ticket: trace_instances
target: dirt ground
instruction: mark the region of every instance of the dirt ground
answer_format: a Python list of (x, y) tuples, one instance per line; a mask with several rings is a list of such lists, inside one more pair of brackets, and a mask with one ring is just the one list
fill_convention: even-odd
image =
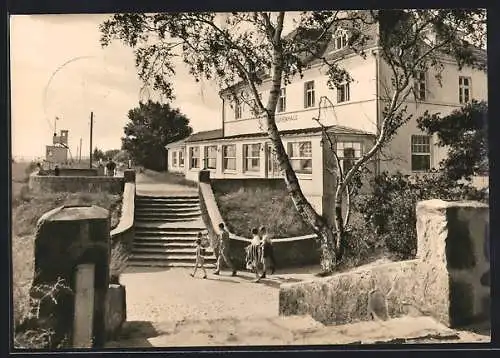
[(117, 341), (108, 343), (108, 348), (214, 346), (269, 345), (365, 344), (374, 343), (433, 343), (488, 342), (490, 338), (487, 329), (460, 331), (451, 330), (427, 317), (405, 317), (383, 322), (363, 322), (340, 326), (325, 326), (308, 316), (297, 316), (283, 317), (278, 315), (278, 304), (279, 284), (287, 282), (295, 282), (313, 278), (316, 266), (293, 273), (277, 272), (275, 276), (258, 283), (253, 282), (254, 276), (246, 272), (241, 273), (236, 277), (231, 277), (227, 271), (216, 277), (209, 270), (207, 279), (202, 279), (200, 271), (197, 278), (189, 277), (190, 269), (128, 269), (120, 281), (126, 286), (127, 298), (127, 320)]

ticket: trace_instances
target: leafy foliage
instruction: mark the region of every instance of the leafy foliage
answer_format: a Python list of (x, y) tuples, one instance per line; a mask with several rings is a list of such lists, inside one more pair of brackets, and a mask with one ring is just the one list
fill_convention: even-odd
[(96, 161), (103, 160), (107, 159), (107, 158), (102, 150), (96, 147), (93, 152), (92, 157), (93, 155), (93, 160)]
[(113, 149), (109, 150), (106, 150), (104, 153), (104, 157), (106, 158), (110, 158), (114, 159), (114, 157), (121, 151), (118, 149)]
[[(433, 68), (440, 79), (443, 55), (448, 55), (460, 65), (476, 63), (474, 47), (483, 47), (485, 40), (486, 11), (465, 9), (408, 9), (403, 10), (359, 11), (303, 11), (294, 18), (294, 31), (287, 34), (283, 32), (286, 13), (255, 12), (219, 14), (203, 12), (144, 14), (116, 14), (101, 24), (101, 42), (104, 47), (116, 39), (135, 49), (136, 67), (144, 85), (159, 91), (168, 98), (173, 98), (174, 94), (170, 79), (175, 73), (175, 58), (180, 57), (195, 80), (207, 79), (216, 81), (230, 102), (243, 102), (249, 106), (254, 114), (265, 117), (266, 128), (297, 211), (319, 236), (324, 254), (325, 267), (333, 267), (341, 256), (342, 246), (346, 244), (342, 211), (341, 200), (353, 184), (356, 176), (410, 118), (405, 111), (406, 100), (413, 92), (414, 72)], [(381, 84), (384, 92), (380, 99), (387, 104), (380, 123), (378, 136), (373, 146), (337, 181), (335, 227), (327, 227), (327, 220), (317, 213), (304, 196), (281, 139), (276, 123), (275, 116), (280, 88), (298, 78), (314, 63), (323, 64), (330, 89), (353, 78), (341, 62), (345, 57), (354, 53), (365, 57), (369, 42), (381, 44), (380, 57), (390, 66), (390, 83)], [(349, 34), (348, 47), (339, 52), (325, 51), (333, 35), (345, 29)], [(264, 81), (270, 82), (270, 94), (265, 104), (260, 97), (258, 87)], [(378, 25), (380, 37), (368, 28), (373, 24)], [(138, 159), (145, 160), (144, 155), (130, 151)], [(435, 34), (435, 40), (428, 41), (429, 30)], [(326, 257), (328, 252), (336, 254)]]
[(142, 165), (146, 168), (156, 170), (164, 170), (166, 167), (166, 152), (165, 145), (185, 138), (192, 133), (192, 129), (189, 125), (189, 119), (185, 116), (177, 109), (171, 108), (169, 104), (161, 104), (156, 102), (148, 101), (129, 111), (128, 115), (129, 121), (124, 129), (125, 136), (122, 139), (122, 149), (127, 151), (136, 163)]
[(419, 176), (411, 176), (398, 173), (391, 175), (385, 172), (375, 177), (371, 182), (373, 192), (369, 195), (357, 197), (356, 210), (363, 214), (364, 224), (354, 228), (353, 235), (373, 242), (372, 238), (376, 238), (385, 249), (399, 259), (407, 259), (413, 257), (416, 252), (416, 205), (419, 200), (440, 199), (448, 201), (465, 200), (487, 201), (487, 193), (483, 190), (479, 190), (466, 183), (459, 183), (442, 173), (435, 172)]
[(118, 163), (120, 163), (127, 164), (129, 160), (133, 159), (132, 158), (129, 152), (125, 150), (120, 150), (113, 156), (113, 160)]
[(436, 134), (439, 140), (438, 145), (449, 147), (448, 156), (440, 164), (442, 170), (446, 172), (446, 175), (452, 179), (457, 180), (464, 178), (469, 179), (473, 175), (480, 175), (488, 172), (489, 167), (488, 162), (488, 108), (486, 102), (480, 102), (474, 101), (455, 111), (447, 116), (441, 117), (439, 113), (431, 114), (426, 112), (423, 117), (418, 119), (418, 125), (420, 129), (425, 131), (430, 135)]

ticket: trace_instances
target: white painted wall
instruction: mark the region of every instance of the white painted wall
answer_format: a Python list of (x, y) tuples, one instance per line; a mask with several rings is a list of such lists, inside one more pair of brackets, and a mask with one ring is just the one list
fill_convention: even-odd
[[(186, 151), (184, 145), (180, 146), (167, 148), (167, 152), (168, 164), (168, 169), (166, 169), (170, 172), (177, 173), (185, 173), (186, 161)], [(180, 152), (184, 152), (184, 164), (182, 167), (180, 164)], [(176, 157), (176, 165), (174, 165), (173, 155), (174, 156)]]
[[(439, 113), (443, 116), (449, 115), (452, 111), (460, 109), (463, 105), (459, 103), (459, 85), (458, 87), (459, 76), (463, 76), (470, 77), (472, 81), (471, 92), (471, 98), (479, 100), (487, 100), (487, 73), (482, 71), (470, 68), (464, 68), (460, 71), (454, 62), (447, 62), (442, 73), (442, 86), (435, 77), (436, 71), (429, 70), (426, 77), (428, 90), (426, 101), (417, 103), (412, 98), (407, 101), (407, 113), (413, 115), (412, 119), (405, 125), (399, 129), (397, 134), (389, 144), (387, 150), (388, 156), (393, 157), (393, 161), (382, 161), (380, 165), (381, 172), (385, 170), (390, 172), (401, 171), (407, 174), (411, 174), (411, 135), (426, 134), (417, 128), (417, 118), (421, 117), (427, 110), (430, 113)], [(447, 156), (447, 149), (437, 146), (437, 137), (431, 138), (431, 167), (435, 168), (439, 168), (439, 162)], [(388, 65), (381, 61), (380, 72), (380, 80), (381, 86), (387, 86), (390, 82), (391, 72)]]
[[(219, 179), (266, 178), (266, 173), (265, 164), (267, 159), (264, 149), (260, 151), (260, 172), (244, 172), (244, 167), (243, 146), (246, 144), (260, 143), (262, 149), (269, 141), (263, 138), (253, 139), (242, 139), (231, 141), (215, 141), (208, 143), (186, 143), (186, 153), (189, 153), (189, 148), (195, 146), (200, 146), (200, 168), (189, 168), (189, 158), (186, 157), (185, 177), (189, 180), (198, 181), (199, 170), (203, 168), (205, 153), (204, 146), (217, 145), (217, 162), (216, 169), (209, 169), (211, 173), (211, 178)], [(283, 143), (286, 149), (288, 143), (296, 141), (310, 140), (312, 148), (312, 174), (297, 174), (298, 179), (304, 194), (315, 208), (321, 213), (322, 207), (323, 183), (323, 169), (322, 150), (320, 142), (322, 137), (317, 135), (316, 136), (288, 137), (283, 138)], [(222, 170), (223, 158), (222, 146), (228, 144), (236, 144), (236, 171), (227, 171)]]
[[(286, 86), (286, 112), (277, 113), (276, 120), (279, 130), (285, 130), (314, 127), (318, 124), (311, 118), (319, 116), (318, 105), (321, 96), (327, 96), (333, 103), (335, 107), (323, 108), (320, 118), (325, 125), (340, 125), (375, 133), (376, 129), (376, 62), (374, 57), (370, 55), (365, 59), (357, 55), (353, 55), (341, 61), (343, 66), (348, 70), (353, 78), (353, 82), (350, 83), (350, 102), (337, 103), (337, 91), (329, 89), (327, 83), (326, 67), (318, 66), (305, 71), (302, 79), (298, 75), (293, 82)], [(249, 105), (244, 104), (241, 119), (235, 119), (234, 110), (230, 102), (225, 100), (225, 135), (229, 136), (237, 134), (254, 133), (266, 130), (265, 120), (256, 118), (251, 114)], [(304, 108), (304, 82), (315, 80), (315, 107)], [(262, 100), (267, 104), (271, 83), (267, 81), (260, 86), (258, 91), (262, 93)]]

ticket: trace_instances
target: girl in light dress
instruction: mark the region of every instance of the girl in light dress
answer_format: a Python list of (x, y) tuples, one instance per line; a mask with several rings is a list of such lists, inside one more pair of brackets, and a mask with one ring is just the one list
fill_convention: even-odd
[(193, 273), (190, 273), (191, 277), (194, 277), (199, 266), (202, 269), (204, 274), (203, 279), (207, 279), (207, 274), (204, 265), (204, 261), (205, 249), (202, 245), (202, 234), (200, 231), (196, 240), (196, 262)]

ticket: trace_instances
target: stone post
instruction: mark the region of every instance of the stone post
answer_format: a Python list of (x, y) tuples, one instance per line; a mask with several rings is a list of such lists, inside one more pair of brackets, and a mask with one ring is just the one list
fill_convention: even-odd
[(209, 183), (210, 181), (210, 171), (208, 170), (200, 170), (199, 173), (199, 182), (205, 183)]
[(48, 304), (41, 303), (38, 322), (50, 322), (49, 326), (54, 329), (56, 338), (54, 344), (58, 344), (63, 337), (67, 337), (72, 341), (73, 324), (75, 317), (74, 296), (76, 273), (79, 266), (86, 264), (93, 264), (95, 273), (93, 278), (94, 286), (94, 297), (93, 310), (93, 325), (92, 329), (93, 347), (103, 347), (105, 338), (104, 312), (106, 292), (109, 284), (110, 227), (108, 210), (95, 206), (62, 206), (46, 213), (38, 220), (35, 244), (35, 274), (31, 294), (35, 298), (40, 298), (40, 294), (36, 288), (44, 285), (53, 286), (58, 280), (62, 280), (73, 291), (73, 295), (59, 295), (56, 305), (45, 299)]
[(132, 169), (128, 169), (124, 171), (124, 179), (125, 183), (130, 182), (135, 183), (136, 179), (136, 171)]
[(423, 283), (421, 292), (426, 307), (420, 307), (445, 324), (452, 327), (465, 325), (490, 318), (490, 288), (489, 277), (490, 273), (489, 250), (489, 209), (487, 205), (477, 202), (447, 202), (440, 200), (429, 200), (417, 203), (417, 238), (418, 242), (417, 259), (421, 260), (418, 271), (421, 277), (416, 278)]

